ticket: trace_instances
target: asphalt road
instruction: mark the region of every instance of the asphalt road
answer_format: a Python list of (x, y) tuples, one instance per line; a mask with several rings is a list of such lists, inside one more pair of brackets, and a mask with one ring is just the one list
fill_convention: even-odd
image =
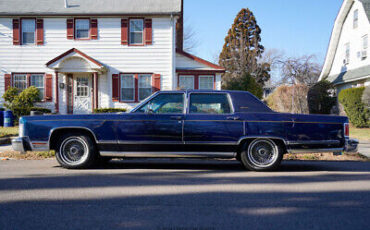
[(114, 161), (105, 167), (92, 170), (67, 170), (60, 168), (54, 160), (34, 161), (0, 161), (0, 229), (153, 229), (167, 230), (256, 229), (370, 229), (370, 163), (358, 162), (284, 162), (279, 172), (260, 173), (245, 171), (237, 162), (210, 160), (158, 160), (136, 160)]

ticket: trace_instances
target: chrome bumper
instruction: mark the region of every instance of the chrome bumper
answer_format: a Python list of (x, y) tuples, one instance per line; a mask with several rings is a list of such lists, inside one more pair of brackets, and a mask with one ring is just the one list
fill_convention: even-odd
[(14, 151), (17, 151), (22, 153), (26, 153), (26, 151), (30, 151), (31, 149), (30, 144), (28, 140), (28, 138), (24, 137), (18, 137), (12, 140), (12, 147)]
[(358, 151), (358, 147), (359, 141), (356, 139), (347, 139), (346, 138), (344, 151), (347, 152), (356, 152)]

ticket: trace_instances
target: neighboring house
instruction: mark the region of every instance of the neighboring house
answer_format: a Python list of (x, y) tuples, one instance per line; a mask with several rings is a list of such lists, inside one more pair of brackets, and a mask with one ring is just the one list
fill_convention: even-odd
[(346, 88), (370, 85), (370, 51), (369, 47), (370, 27), (370, 0), (344, 0), (343, 4), (336, 19), (329, 45), (326, 58), (322, 72), (319, 80), (326, 79), (333, 83), (337, 89), (337, 93)]
[(195, 89), (221, 89), (221, 74), (225, 71), (221, 67), (194, 56), (183, 51), (183, 2), (179, 0), (57, 0), (0, 0), (0, 97), (10, 87), (16, 87), (21, 90), (33, 85), (40, 89), (42, 101), (39, 105), (61, 114), (81, 114), (90, 113), (96, 108), (131, 108), (157, 90), (174, 90), (178, 88)]

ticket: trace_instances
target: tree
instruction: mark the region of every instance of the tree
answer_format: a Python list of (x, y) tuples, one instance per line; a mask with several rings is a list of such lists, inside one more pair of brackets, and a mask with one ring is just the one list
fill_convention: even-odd
[(239, 78), (234, 78), (230, 79), (225, 87), (225, 89), (230, 90), (234, 90), (247, 91), (251, 93), (257, 97), (261, 99), (263, 94), (263, 90), (262, 88), (249, 73), (245, 73)]
[(336, 98), (332, 96), (331, 95), (334, 89), (333, 85), (328, 81), (324, 80), (317, 83), (310, 88), (308, 92), (307, 98), (309, 110), (311, 114), (329, 114), (331, 113), (331, 109), (336, 105)]
[(263, 86), (265, 82), (269, 80), (270, 76), (270, 65), (267, 63), (259, 61), (264, 50), (264, 47), (260, 44), (261, 40), (260, 33), (261, 35), (261, 30), (257, 23), (256, 19), (252, 12), (248, 9), (242, 9), (237, 15), (231, 28), (230, 28), (226, 37), (224, 46), (219, 58), (219, 64), (227, 70), (223, 77), (225, 84), (234, 79), (241, 79), (245, 73), (249, 73), (253, 77), (254, 77), (259, 85)]
[(193, 28), (189, 26), (186, 25), (184, 29), (184, 33), (183, 37), (184, 41), (184, 51), (189, 52), (193, 52), (199, 45), (199, 41), (196, 37), (196, 34)]
[(299, 84), (304, 84), (309, 86), (315, 84), (320, 76), (321, 68), (320, 64), (315, 61), (316, 59), (315, 55), (311, 55), (307, 56), (295, 57), (284, 58), (278, 61), (281, 69), (282, 77), (282, 83)]

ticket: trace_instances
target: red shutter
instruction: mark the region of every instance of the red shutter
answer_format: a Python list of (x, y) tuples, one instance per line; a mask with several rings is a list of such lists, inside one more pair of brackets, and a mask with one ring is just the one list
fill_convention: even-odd
[(120, 99), (120, 82), (119, 75), (117, 74), (113, 74), (112, 77), (112, 100), (115, 101), (119, 101)]
[(154, 74), (153, 77), (152, 82), (153, 92), (156, 92), (161, 90), (161, 75), (159, 74)]
[(37, 19), (36, 22), (36, 42), (37, 40), (36, 44), (39, 45), (43, 45), (44, 43), (44, 26), (43, 19)]
[(45, 79), (45, 101), (49, 101), (48, 102), (52, 101), (52, 76), (54, 75), (50, 74), (46, 74)]
[(91, 29), (90, 33), (92, 41), (93, 40), (97, 40), (98, 38), (98, 20), (96, 19), (91, 19)]
[(13, 19), (13, 45), (19, 45), (21, 44), (20, 39), (20, 20), (18, 19)]
[(152, 19), (145, 19), (145, 44), (147, 45), (151, 45), (152, 43)]
[(7, 91), (11, 86), (11, 79), (12, 75), (10, 74), (6, 74), (4, 75), (5, 85), (5, 91)]
[(121, 19), (121, 44), (124, 45), (128, 45), (128, 19)]
[(74, 19), (67, 19), (67, 39), (74, 39)]

